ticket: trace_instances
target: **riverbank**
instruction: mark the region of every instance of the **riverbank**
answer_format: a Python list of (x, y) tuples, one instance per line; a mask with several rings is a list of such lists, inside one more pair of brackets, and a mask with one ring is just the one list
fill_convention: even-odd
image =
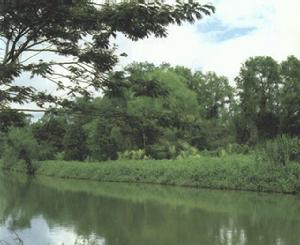
[[(280, 167), (272, 165), (260, 163), (256, 163), (254, 156), (248, 155), (231, 155), (223, 157), (217, 157), (201, 156), (200, 158), (177, 160), (124, 160), (100, 162), (53, 161), (47, 161), (39, 162), (36, 166), (36, 175), (73, 179), (81, 179), (110, 182), (144, 183), (181, 186), (203, 188), (254, 191), (263, 192), (296, 193), (300, 191), (300, 163), (292, 163), (285, 167)], [(18, 169), (13, 170), (18, 171)]]
[(36, 173), (37, 175), (52, 176), (63, 178), (94, 180), (98, 181), (117, 182), (147, 183), (156, 184), (218, 189), (241, 190), (265, 192), (294, 193), (299, 192), (300, 186), (300, 164), (295, 163), (284, 167), (272, 166), (267, 164), (255, 163), (254, 156), (236, 155), (231, 155), (222, 158), (216, 157), (201, 156), (200, 158), (179, 160), (147, 160), (143, 161), (133, 160), (125, 160), (101, 162), (87, 162), (46, 161), (39, 163)]

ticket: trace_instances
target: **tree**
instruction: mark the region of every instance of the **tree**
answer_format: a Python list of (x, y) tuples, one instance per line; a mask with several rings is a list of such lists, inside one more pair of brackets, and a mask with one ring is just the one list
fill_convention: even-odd
[(246, 140), (251, 143), (256, 143), (259, 137), (261, 139), (271, 138), (277, 135), (279, 127), (279, 122), (278, 118), (279, 110), (279, 90), (281, 82), (279, 66), (277, 62), (270, 57), (263, 57), (259, 56), (259, 57), (250, 58), (244, 63), (236, 80), (240, 105), (241, 115), (243, 119), (244, 125), (250, 132), (244, 135), (248, 134), (250, 138)]
[(40, 160), (51, 159), (55, 159), (55, 154), (59, 152), (63, 152), (64, 146), (62, 140), (66, 132), (67, 122), (63, 116), (59, 115), (54, 115), (53, 113), (47, 112), (39, 121), (31, 125), (34, 137), (38, 142), (40, 146)]
[(87, 146), (89, 151), (89, 155), (92, 160), (98, 160), (102, 161), (107, 160), (117, 160), (117, 154), (120, 149), (120, 146), (125, 142), (122, 142), (122, 135), (118, 132), (120, 136), (116, 141), (115, 137), (114, 132), (119, 129), (116, 122), (113, 119), (106, 116), (106, 117), (94, 119), (89, 123), (83, 126), (87, 134)]
[(9, 127), (24, 127), (27, 123), (27, 116), (23, 113), (21, 113), (17, 111), (7, 109), (7, 110), (0, 111), (0, 133), (7, 133)]
[(283, 85), (281, 91), (282, 123), (281, 127), (283, 132), (295, 136), (300, 136), (300, 60), (293, 56), (289, 56), (286, 61), (281, 62), (281, 74)]
[(52, 94), (38, 90), (22, 82), (22, 85), (15, 84), (15, 80), (25, 72), (32, 77), (38, 76), (54, 83), (58, 89), (66, 91), (69, 96), (78, 94), (89, 96), (92, 90), (102, 88), (108, 71), (117, 63), (118, 58), (115, 53), (116, 47), (109, 41), (119, 33), (122, 33), (131, 40), (137, 40), (153, 35), (157, 37), (165, 37), (167, 33), (167, 26), (171, 24), (181, 24), (186, 21), (191, 23), (205, 15), (211, 15), (214, 11), (214, 7), (210, 5), (204, 5), (190, 1), (186, 3), (179, 1), (174, 5), (169, 5), (160, 1), (146, 2), (142, 0), (134, 1), (125, 1), (118, 4), (99, 4), (90, 0), (76, 0), (72, 1), (52, 0), (23, 0), (1, 6), (0, 11), (0, 39), (4, 44), (4, 48), (0, 54), (0, 105), (9, 102), (23, 103), (27, 101), (33, 101), (41, 106), (48, 102), (57, 102), (65, 106), (69, 100), (60, 99)]
[[(116, 72), (110, 76), (113, 85), (107, 90), (102, 98), (97, 98), (91, 101), (91, 108), (84, 111), (89, 112), (93, 107), (94, 113), (94, 118), (83, 125), (88, 137), (88, 148), (92, 158), (101, 160), (114, 159), (117, 157), (117, 153), (127, 150), (145, 149), (156, 144), (167, 144), (171, 142), (175, 144), (177, 139), (186, 137), (191, 123), (196, 121), (198, 117), (197, 113), (198, 107), (196, 94), (188, 88), (183, 78), (170, 69), (163, 69), (147, 63), (134, 63), (126, 68), (126, 72)], [(181, 129), (182, 133), (175, 136)]]
[(17, 111), (6, 109), (7, 110), (0, 111), (0, 157), (2, 156), (4, 149), (7, 133), (11, 127), (23, 127), (28, 123), (27, 116), (23, 113), (21, 113)]
[(87, 149), (86, 146), (86, 135), (81, 125), (76, 124), (73, 124), (69, 125), (65, 135), (64, 138), (64, 159), (67, 160), (76, 160), (83, 161), (88, 155)]
[(187, 80), (188, 85), (191, 89), (197, 93), (198, 102), (201, 109), (201, 114), (204, 118), (209, 119), (216, 119), (221, 118), (223, 114), (229, 110), (234, 98), (234, 89), (230, 86), (227, 78), (223, 76), (217, 76), (217, 74), (213, 72), (209, 72), (205, 74), (198, 71), (193, 75), (191, 79)]
[(6, 143), (4, 150), (3, 157), (4, 167), (10, 169), (10, 168), (14, 169), (15, 168), (25, 172), (29, 175), (33, 175), (35, 172), (33, 161), (34, 160), (38, 159), (38, 144), (36, 140), (35, 140), (29, 127), (22, 128), (10, 128), (7, 136)]

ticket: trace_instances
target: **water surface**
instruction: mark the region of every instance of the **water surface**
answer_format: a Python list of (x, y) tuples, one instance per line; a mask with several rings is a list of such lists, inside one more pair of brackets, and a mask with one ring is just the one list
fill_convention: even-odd
[(237, 244), (266, 245), (270, 244), (291, 245), (300, 244), (300, 198), (292, 195), (268, 194), (241, 192), (199, 190), (190, 188), (180, 188), (150, 185), (143, 185), (108, 183), (103, 183), (45, 178), (34, 179), (5, 173), (0, 176), (0, 239), (13, 244), (16, 236), (20, 237), (26, 245), (39, 244), (76, 244), (135, 245), (184, 245)]

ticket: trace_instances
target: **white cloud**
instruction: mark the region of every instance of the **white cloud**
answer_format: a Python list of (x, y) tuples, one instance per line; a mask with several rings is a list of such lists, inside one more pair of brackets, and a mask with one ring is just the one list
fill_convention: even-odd
[(212, 17), (207, 17), (198, 23), (198, 25), (206, 25), (210, 22), (220, 22), (224, 28), (255, 28), (244, 35), (230, 38), (223, 41), (215, 41), (212, 37), (218, 30), (204, 33), (199, 31), (199, 26), (195, 25), (173, 26), (169, 28), (169, 34), (167, 38), (161, 39), (150, 38), (136, 42), (127, 41), (123, 36), (119, 37), (117, 41), (120, 50), (127, 52), (129, 56), (121, 61), (122, 66), (133, 61), (148, 61), (158, 64), (162, 62), (168, 62), (174, 65), (183, 65), (196, 69), (202, 68), (204, 71), (212, 70), (229, 77), (233, 79), (238, 73), (241, 63), (251, 56), (262, 55), (269, 55), (280, 61), (284, 59), (289, 55), (293, 55), (300, 56), (300, 34), (298, 9), (300, 8), (300, 1), (296, 0), (242, 0), (217, 0), (213, 2), (217, 9), (217, 13)]
[[(158, 64), (164, 62), (168, 62), (174, 65), (183, 65), (195, 69), (200, 69), (206, 71), (215, 71), (220, 74), (228, 76), (231, 80), (237, 75), (241, 65), (246, 59), (252, 56), (263, 55), (269, 55), (280, 61), (284, 59), (289, 55), (294, 55), (300, 57), (300, 31), (299, 22), (300, 18), (298, 12), (300, 8), (300, 0), (215, 0), (211, 2), (217, 7), (217, 13), (211, 17), (207, 17), (193, 25), (185, 24), (182, 26), (171, 26), (169, 29), (169, 34), (167, 38), (159, 39), (154, 37), (136, 42), (130, 41), (120, 34), (116, 41), (119, 46), (119, 53), (126, 52), (128, 56), (120, 60), (119, 68), (134, 61), (146, 61)], [(237, 36), (233, 35), (224, 39), (216, 39), (215, 37), (223, 34), (221, 29), (228, 30), (237, 30), (240, 28), (251, 28), (252, 30)], [(46, 89), (56, 94), (55, 87), (51, 84), (43, 82), (39, 78), (29, 82), (42, 90)], [(201, 28), (206, 26), (209, 30), (201, 31)], [(214, 24), (219, 23), (219, 27), (214, 29)], [(25, 76), (21, 82), (25, 81)]]

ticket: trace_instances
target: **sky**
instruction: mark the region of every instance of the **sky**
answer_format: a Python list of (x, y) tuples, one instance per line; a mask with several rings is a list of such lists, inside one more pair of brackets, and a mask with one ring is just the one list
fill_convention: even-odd
[[(118, 45), (118, 52), (123, 53), (127, 53), (128, 57), (122, 57), (117, 67), (119, 69), (134, 61), (140, 62), (145, 61), (151, 62), (158, 65), (164, 62), (168, 62), (172, 65), (181, 65), (194, 69), (192, 70), (214, 71), (218, 74), (227, 76), (231, 84), (234, 85), (234, 77), (236, 77), (243, 62), (250, 57), (264, 55), (272, 56), (278, 61), (282, 61), (290, 55), (294, 55), (300, 58), (300, 19), (299, 14), (300, 4), (300, 0), (207, 0), (216, 7), (216, 13), (211, 16), (206, 16), (201, 20), (193, 24), (185, 24), (181, 26), (172, 25), (168, 29), (168, 36), (165, 38), (155, 38), (153, 37), (135, 42), (129, 40), (120, 34), (114, 42)], [(41, 90), (47, 90), (55, 94), (55, 88), (50, 82), (41, 82), (39, 78), (35, 78), (29, 82)], [(18, 84), (26, 82), (28, 85), (28, 77), (23, 75), (18, 81)], [(25, 105), (26, 108), (36, 108), (36, 106), (32, 105)], [(208, 2), (203, 0), (203, 4)]]
[(167, 62), (173, 65), (183, 65), (192, 68), (193, 70), (214, 71), (221, 75), (225, 75), (233, 82), (234, 77), (237, 76), (242, 63), (248, 58), (252, 56), (266, 55), (271, 56), (279, 61), (285, 60), (287, 56), (292, 55), (300, 57), (300, 19), (299, 14), (300, 4), (300, 0), (216, 0), (210, 1), (216, 8), (216, 12), (213, 16), (207, 17), (193, 24), (186, 24), (182, 26), (171, 26), (168, 30), (169, 34), (167, 38), (159, 39), (153, 37), (135, 42), (129, 41), (123, 36), (119, 36), (116, 42), (122, 52), (125, 51), (129, 56), (122, 59), (120, 63), (121, 67), (134, 61), (146, 61), (158, 64), (163, 62)]
[[(91, 241), (95, 241), (100, 245), (105, 245), (105, 239), (94, 235), (92, 235), (88, 238), (85, 236), (84, 238), (77, 235), (72, 226), (66, 227), (61, 226), (52, 223), (48, 224), (48, 223), (43, 216), (34, 216), (30, 221), (30, 225), (28, 228), (20, 229), (16, 230), (18, 236), (22, 238), (24, 244), (32, 244), (34, 238), (34, 244), (50, 244), (54, 245), (69, 244), (89, 244), (93, 242)], [(12, 221), (7, 219), (5, 226), (0, 226), (0, 236), (1, 240), (8, 242), (8, 244), (17, 244), (15, 240), (15, 235), (10, 229), (5, 228), (10, 226), (8, 223)], [(87, 243), (89, 238), (91, 242)], [(0, 243), (1, 244), (7, 244), (5, 243)]]

